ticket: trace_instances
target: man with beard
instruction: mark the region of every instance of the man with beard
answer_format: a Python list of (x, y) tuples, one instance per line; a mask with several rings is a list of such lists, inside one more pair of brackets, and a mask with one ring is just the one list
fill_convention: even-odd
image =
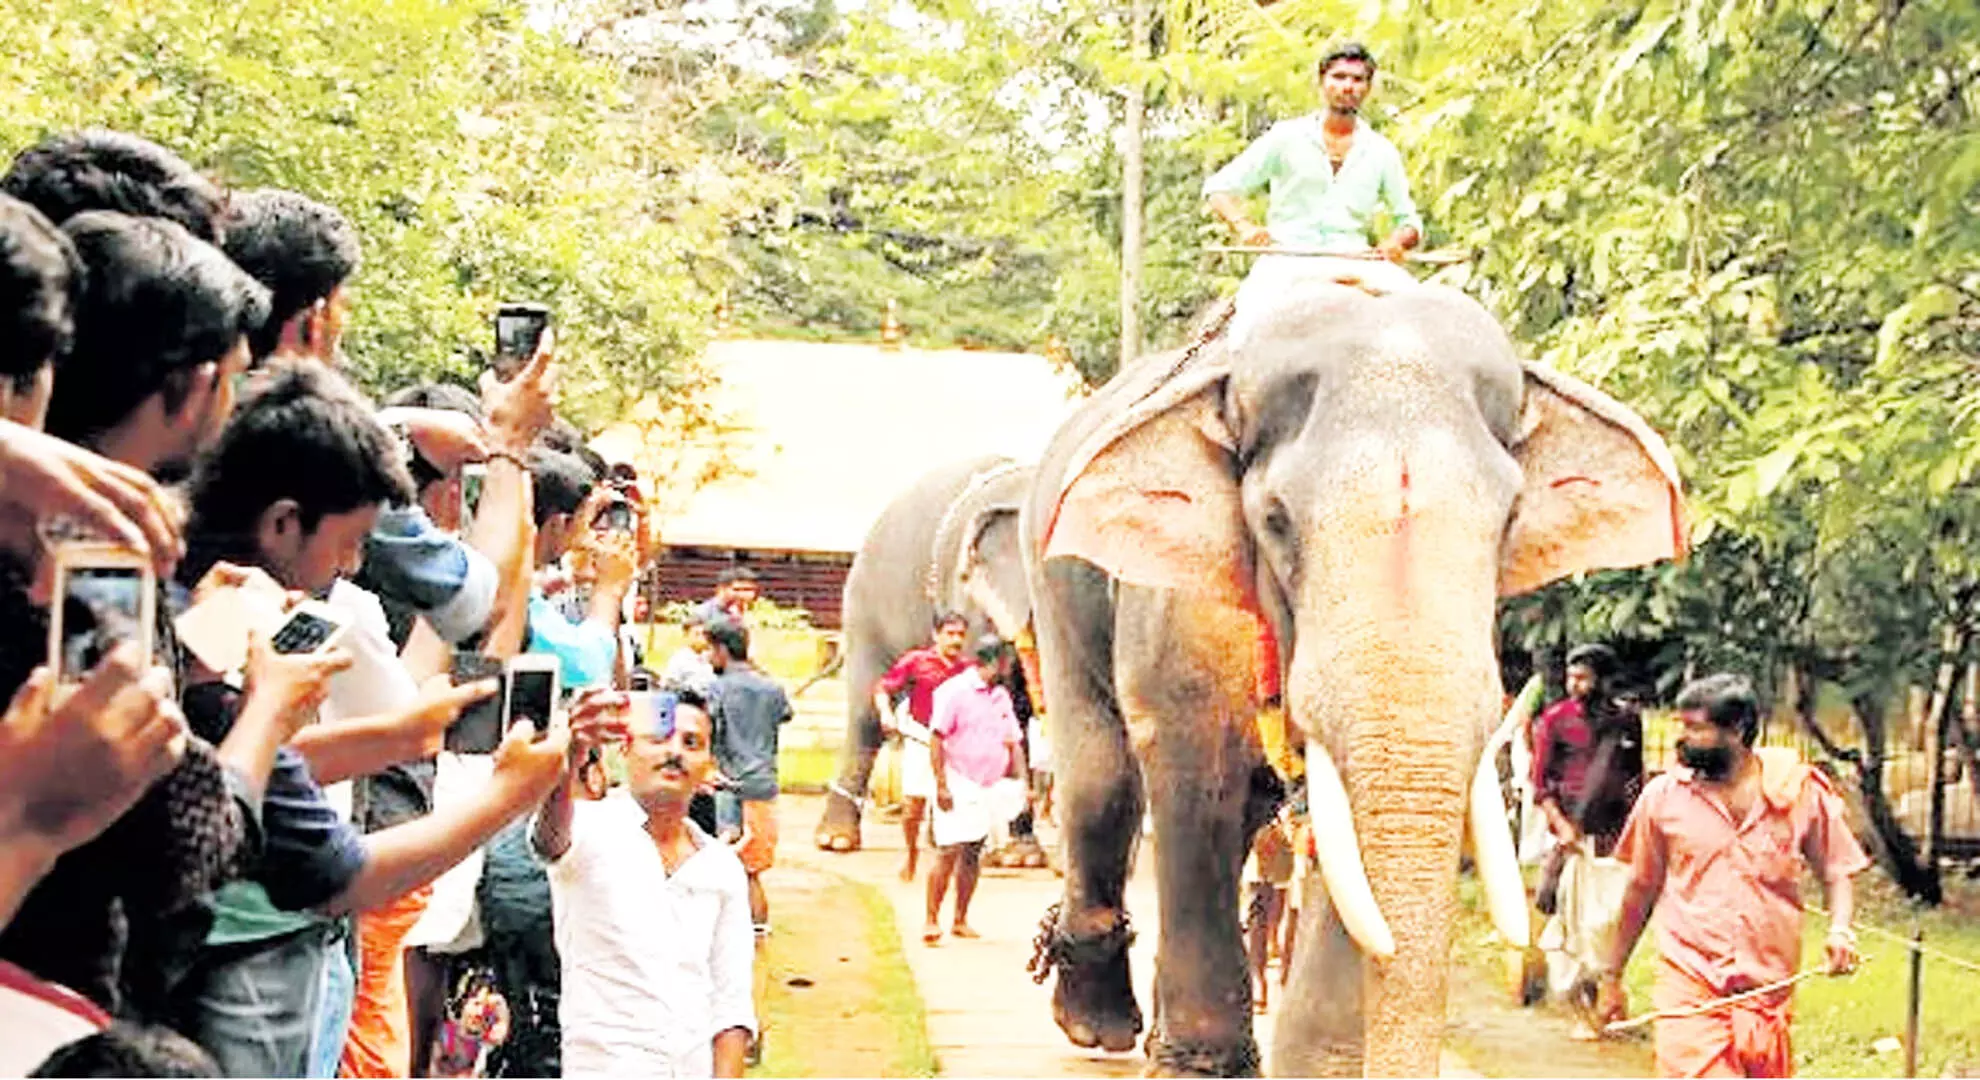
[(608, 741), (625, 745), (626, 787), (599, 800), (575, 804), (569, 784), (553, 790), (537, 816), (531, 839), (536, 853), (550, 865), (557, 943), (563, 966), (562, 1026), (564, 1075), (741, 1076), (748, 1046), (757, 1026), (751, 995), (754, 948), (746, 873), (735, 852), (688, 819), (688, 801), (714, 770), (712, 720), (697, 694), (657, 692), (626, 698), (600, 693), (580, 703), (573, 716), (572, 772), (591, 748)]
[[(1830, 919), (1825, 958), (1829, 974), (1849, 973), (1857, 964), (1851, 876), (1869, 864), (1847, 825), (1843, 803), (1825, 775), (1802, 762), (1792, 748), (1755, 748), (1760, 714), (1753, 688), (1745, 678), (1721, 673), (1687, 685), (1677, 700), (1682, 726), (1678, 766), (1650, 782), (1637, 803), (1615, 853), (1633, 869), (1620, 924), (1600, 986), (1599, 1013), (1612, 1022), (1628, 1011), (1620, 976), (1654, 908), (1657, 915), (1658, 964), (1652, 1004), (1659, 1012), (1688, 1010), (1719, 999), (1776, 986), (1796, 975), (1801, 951), (1800, 879), (1805, 867), (1822, 881)], [(1782, 986), (1696, 1015), (1658, 1019), (1655, 1056), (1661, 1076), (1791, 1076), (1791, 986)]]
[[(1377, 207), (1386, 209), (1392, 229), (1373, 249), (1390, 263), (1398, 263), (1421, 241), (1423, 225), (1410, 194), (1401, 155), (1392, 143), (1361, 119), (1360, 112), (1372, 89), (1377, 67), (1373, 56), (1361, 43), (1347, 42), (1331, 47), (1317, 66), (1324, 111), (1277, 123), (1204, 183), (1208, 209), (1233, 230), (1244, 246), (1298, 248), (1354, 255), (1367, 252)], [(1412, 276), (1372, 263), (1342, 265), (1341, 260), (1288, 257), (1260, 258), (1239, 298), (1269, 281), (1280, 287), (1295, 277), (1351, 275), (1394, 287), (1413, 284)], [(1263, 189), (1271, 192), (1265, 226), (1249, 219), (1242, 198)]]

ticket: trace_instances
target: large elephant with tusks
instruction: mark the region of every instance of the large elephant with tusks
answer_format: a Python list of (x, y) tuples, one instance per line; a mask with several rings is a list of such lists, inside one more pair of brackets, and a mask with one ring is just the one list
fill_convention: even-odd
[(1385, 294), (1314, 282), (1239, 315), (1230, 337), (1136, 363), (1091, 398), (1058, 432), (1043, 459), (1022, 520), (1045, 694), (1052, 706), (1067, 860), (1064, 897), (1044, 936), (1042, 957), (1056, 973), (1054, 1018), (1076, 1045), (1131, 1050), (1143, 1024), (1129, 978), (1124, 883), (1146, 796), (1151, 798), (1161, 920), (1148, 1055), (1155, 1074), (1255, 1075), (1259, 1065), (1237, 909), (1239, 874), (1257, 809), (1245, 810), (1261, 755), (1254, 717), (1264, 697), (1279, 694), (1304, 739), (1319, 876), (1332, 905), (1312, 904), (1276, 1027), (1272, 1071), (1286, 1075), (1436, 1075), (1442, 1038), (1460, 856), (1467, 826), (1489, 906), (1503, 936), (1524, 943), (1527, 910), (1493, 766), (1479, 757), (1503, 703), (1494, 642), (1496, 601), (1586, 569), (1638, 565), (1682, 555), (1685, 541), (1679, 481), (1666, 445), (1629, 409), (1580, 381), (1522, 362), (1497, 322), (1461, 292), (1426, 286)]
[(882, 736), (871, 696), (882, 675), (904, 651), (930, 643), (932, 619), (938, 610), (959, 610), (970, 619), (972, 634), (992, 630), (1013, 641), (1029, 625), (1031, 613), (1018, 534), (1020, 509), (1031, 484), (1033, 468), (999, 456), (988, 456), (938, 468), (892, 501), (871, 528), (849, 571), (844, 594), (844, 639), (848, 726), (839, 771), (814, 838), (820, 849), (843, 852), (861, 847), (861, 808)]

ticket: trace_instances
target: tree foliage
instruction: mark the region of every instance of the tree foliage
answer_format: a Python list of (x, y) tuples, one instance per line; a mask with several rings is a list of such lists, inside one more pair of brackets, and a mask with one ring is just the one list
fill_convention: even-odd
[(697, 262), (723, 242), (732, 206), (720, 159), (707, 154), (664, 107), (654, 109), (629, 71), (527, 26), (520, 0), (330, 0), (300, 5), (268, 0), (155, 4), (132, 0), (67, 0), (56, 9), (28, 0), (0, 0), (0, 150), (10, 153), (50, 132), (97, 125), (132, 130), (169, 145), (231, 187), (287, 187), (334, 204), (354, 220), (365, 252), (347, 348), (358, 374), (378, 389), (443, 374), (466, 378), (491, 342), (487, 318), (502, 299), (538, 299), (553, 305), (558, 320), (568, 408), (589, 419), (613, 413), (642, 391), (684, 388), (721, 281)]

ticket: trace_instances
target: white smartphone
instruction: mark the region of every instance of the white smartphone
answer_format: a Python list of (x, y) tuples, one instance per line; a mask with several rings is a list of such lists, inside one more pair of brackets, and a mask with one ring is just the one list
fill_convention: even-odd
[(470, 464), (463, 467), (460, 482), (461, 501), (460, 524), (463, 531), (473, 519), (482, 496), (487, 470), (486, 464)]
[(340, 639), (346, 628), (343, 614), (322, 601), (309, 600), (298, 605), (290, 611), (286, 620), (270, 637), (270, 646), (275, 652), (285, 654), (314, 653), (329, 648)]
[(517, 722), (526, 720), (532, 723), (538, 740), (547, 733), (559, 695), (560, 670), (557, 657), (545, 654), (525, 654), (511, 658), (506, 665), (503, 693), (502, 729), (504, 733)]
[(49, 633), (49, 662), (59, 682), (80, 682), (116, 647), (127, 640), (136, 640), (147, 664), (153, 652), (156, 584), (149, 558), (115, 544), (89, 541), (68, 541), (54, 548), (55, 574)]

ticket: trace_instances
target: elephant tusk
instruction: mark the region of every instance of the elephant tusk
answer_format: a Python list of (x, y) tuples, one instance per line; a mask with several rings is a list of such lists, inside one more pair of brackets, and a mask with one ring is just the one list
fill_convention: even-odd
[(1469, 818), (1475, 862), (1491, 919), (1500, 936), (1516, 948), (1526, 948), (1529, 942), (1529, 926), (1525, 885), (1519, 869), (1513, 836), (1500, 795), (1495, 755), (1483, 757), (1474, 773), (1470, 789)]
[(1340, 776), (1327, 750), (1317, 741), (1308, 740), (1307, 769), (1311, 819), (1319, 868), (1331, 901), (1347, 933), (1368, 956), (1381, 962), (1394, 958), (1396, 948), (1393, 934), (1374, 899), (1364, 866), (1351, 807)]

